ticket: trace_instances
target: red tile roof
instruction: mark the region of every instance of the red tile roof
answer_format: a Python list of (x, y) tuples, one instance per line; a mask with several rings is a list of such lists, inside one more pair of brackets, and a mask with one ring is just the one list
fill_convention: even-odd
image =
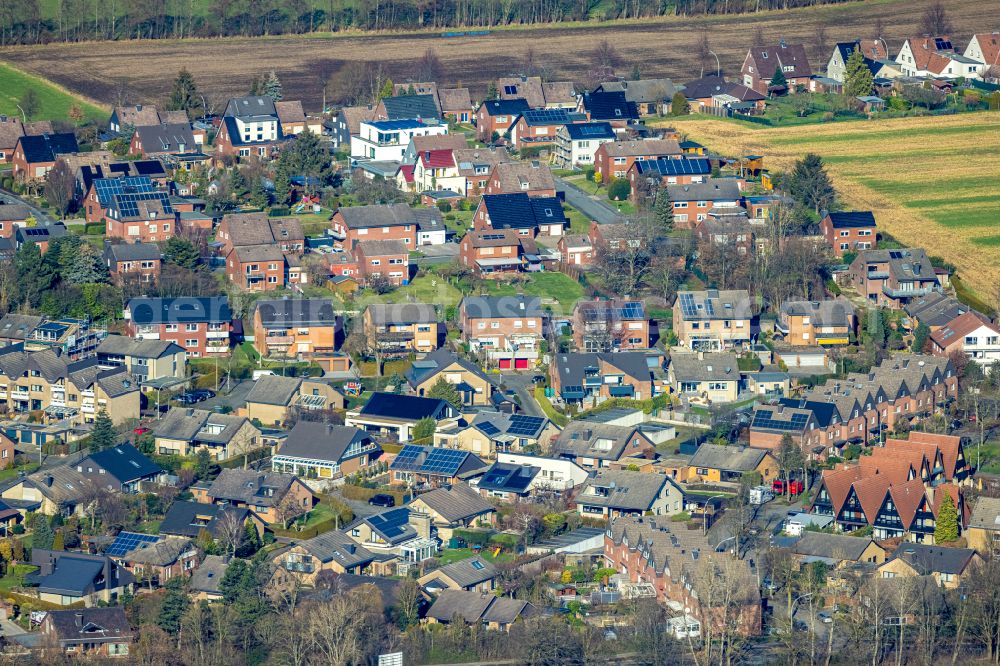
[(455, 166), (451, 148), (450, 149), (431, 150), (425, 151), (420, 154), (421, 161), (425, 168), (446, 168)]
[(908, 449), (923, 451), (932, 468), (937, 460), (936, 451), (940, 451), (945, 479), (949, 481), (953, 479), (958, 466), (958, 455), (961, 448), (961, 439), (957, 436), (913, 431), (907, 440), (887, 439), (886, 448), (897, 451)]

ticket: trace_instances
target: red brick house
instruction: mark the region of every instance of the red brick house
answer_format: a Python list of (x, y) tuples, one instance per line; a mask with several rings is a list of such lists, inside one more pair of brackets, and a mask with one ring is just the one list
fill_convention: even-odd
[(249, 96), (230, 99), (213, 145), (217, 155), (221, 157), (248, 157), (252, 155), (268, 159), (274, 156), (285, 139), (278, 113), (273, 100), (265, 96)]
[(681, 229), (693, 229), (707, 219), (712, 208), (735, 208), (739, 206), (742, 198), (743, 181), (736, 178), (709, 178), (701, 183), (667, 185), (667, 191), (670, 199), (673, 203), (675, 225)]
[(508, 193), (494, 195), (488, 194), (483, 196), (473, 218), (473, 227), (478, 231), (511, 229), (522, 236), (533, 238), (537, 235), (548, 236), (561, 236), (569, 224), (561, 203), (556, 197), (529, 196), (523, 193)]
[(522, 114), (529, 109), (528, 103), (523, 98), (511, 99), (486, 100), (480, 106), (476, 113), (477, 127), (477, 139), (484, 143), (492, 143), (494, 136), (503, 137), (514, 125)]
[(147, 176), (122, 176), (110, 178), (95, 178), (90, 181), (90, 185), (83, 199), (82, 205), (87, 222), (98, 222), (110, 216), (108, 212), (116, 195), (123, 194), (143, 194), (161, 191), (160, 186)]
[(23, 226), (28, 219), (33, 216), (30, 209), (26, 206), (14, 203), (8, 204), (0, 204), (0, 237), (5, 238), (10, 238), (14, 236), (15, 228), (19, 226)]
[(59, 156), (79, 153), (79, 148), (75, 135), (71, 132), (38, 135), (24, 135), (19, 137), (10, 161), (13, 165), (13, 175), (16, 180), (23, 181), (44, 179), (48, 172), (55, 164)]
[(494, 167), (484, 194), (524, 193), (529, 196), (556, 197), (555, 182), (549, 167), (536, 161), (529, 162), (507, 162), (499, 163)]
[(183, 124), (164, 124), (136, 127), (131, 138), (129, 150), (129, 155), (139, 156), (144, 158), (191, 154), (199, 152), (199, 148), (188, 122)]
[(600, 145), (594, 155), (594, 162), (595, 174), (599, 174), (601, 182), (606, 183), (614, 178), (625, 178), (633, 164), (636, 160), (653, 160), (663, 157), (679, 157), (682, 153), (679, 143), (673, 139), (650, 139), (646, 140), (613, 141)]
[(777, 71), (781, 71), (785, 77), (788, 91), (795, 92), (797, 87), (801, 86), (808, 90), (813, 75), (804, 46), (800, 44), (787, 44), (783, 40), (776, 46), (754, 46), (749, 49), (742, 66), (741, 71), (743, 85), (762, 95), (768, 95), (770, 84)]
[(168, 240), (176, 234), (175, 216), (167, 194), (163, 192), (147, 192), (134, 194), (113, 196), (107, 211), (106, 222), (106, 239), (119, 239), (131, 243), (139, 242), (154, 243)]
[(920, 248), (901, 248), (888, 250), (860, 250), (850, 267), (849, 274), (853, 285), (860, 295), (870, 303), (894, 309), (901, 309), (912, 300), (942, 289), (933, 266), (924, 249)]
[(482, 278), (500, 279), (522, 271), (540, 269), (540, 262), (536, 259), (533, 263), (524, 255), (537, 255), (537, 246), (531, 237), (522, 236), (512, 229), (492, 230), (494, 229), (469, 231), (463, 238), (460, 247), (460, 262)]
[(572, 234), (562, 236), (559, 240), (557, 247), (560, 253), (561, 261), (565, 265), (587, 266), (593, 263), (595, 253), (593, 244), (589, 236), (582, 234)]
[(830, 212), (820, 221), (820, 230), (836, 257), (841, 257), (847, 252), (862, 250), (877, 249), (877, 231), (876, 224), (873, 214), (869, 211), (860, 211), (856, 212)]
[(129, 279), (133, 279), (146, 284), (158, 283), (162, 266), (162, 260), (159, 246), (149, 243), (113, 244), (107, 243), (105, 247), (103, 256), (112, 279), (115, 283), (120, 285)]
[(335, 238), (340, 239), (344, 249), (351, 250), (358, 241), (369, 240), (399, 240), (411, 249), (427, 242), (421, 233), (432, 234), (444, 228), (443, 217), (437, 208), (415, 209), (401, 203), (401, 204), (356, 206), (337, 209), (331, 220), (331, 226)]
[(240, 246), (273, 244), (280, 248), (282, 252), (300, 254), (304, 252), (304, 234), (299, 219), (294, 217), (280, 218), (269, 218), (265, 212), (254, 212), (250, 213), (231, 213), (223, 216), (216, 233), (216, 238), (223, 243), (219, 252), (221, 256), (227, 256), (233, 247)]
[(232, 323), (232, 313), (226, 297), (195, 297), (153, 298), (144, 297), (131, 299), (124, 309), (125, 330), (127, 335), (140, 340), (149, 339), (173, 342), (184, 348), (190, 357), (202, 357), (228, 354)]
[(409, 248), (400, 240), (364, 240), (355, 243), (353, 253), (361, 276), (365, 281), (374, 276), (384, 276), (394, 285), (399, 286), (408, 283), (410, 277), (409, 258)]
[(19, 117), (0, 115), (0, 164), (10, 163), (19, 138), (25, 135), (32, 135), (51, 134), (53, 129), (50, 121), (40, 121), (25, 123)]
[(245, 291), (268, 291), (284, 288), (286, 281), (286, 267), (284, 254), (279, 246), (270, 245), (255, 245), (234, 247), (226, 257), (226, 271), (228, 280)]

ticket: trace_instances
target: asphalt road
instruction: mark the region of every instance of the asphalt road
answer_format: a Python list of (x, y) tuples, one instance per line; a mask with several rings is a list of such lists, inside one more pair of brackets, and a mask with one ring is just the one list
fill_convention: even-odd
[(502, 375), (504, 384), (507, 389), (513, 389), (519, 400), (522, 411), (527, 415), (531, 416), (544, 417), (544, 413), (534, 397), (534, 385), (531, 378), (538, 373), (510, 373)]
[(18, 203), (27, 206), (39, 224), (47, 226), (56, 222), (51, 216), (30, 202), (7, 190), (0, 189), (0, 199), (4, 203)]
[(618, 221), (621, 216), (618, 211), (609, 204), (597, 197), (591, 196), (571, 183), (563, 179), (556, 177), (555, 179), (557, 186), (563, 189), (565, 193), (566, 203), (600, 224), (609, 224)]

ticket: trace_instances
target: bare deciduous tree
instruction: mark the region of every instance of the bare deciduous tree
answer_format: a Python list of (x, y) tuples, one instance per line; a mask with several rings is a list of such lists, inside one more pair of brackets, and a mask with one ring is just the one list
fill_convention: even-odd
[(927, 7), (921, 19), (921, 32), (931, 37), (946, 36), (950, 35), (953, 27), (943, 2), (937, 1)]

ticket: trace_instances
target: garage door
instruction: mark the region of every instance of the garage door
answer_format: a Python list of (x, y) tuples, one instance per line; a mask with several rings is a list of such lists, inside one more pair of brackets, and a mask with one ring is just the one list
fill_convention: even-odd
[(515, 369), (528, 369), (529, 365), (529, 359), (515, 359)]
[(498, 365), (501, 370), (507, 369), (511, 369), (511, 359), (499, 359)]

